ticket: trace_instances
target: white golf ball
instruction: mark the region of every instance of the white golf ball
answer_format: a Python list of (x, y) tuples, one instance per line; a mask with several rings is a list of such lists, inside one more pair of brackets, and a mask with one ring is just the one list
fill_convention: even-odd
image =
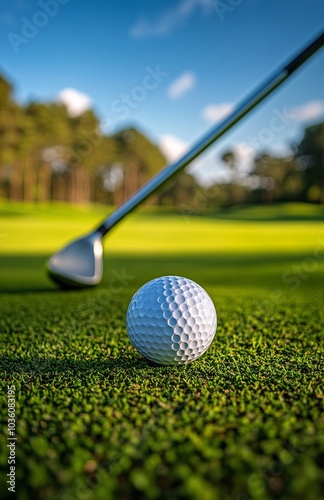
[(150, 360), (159, 364), (166, 365), (186, 364), (200, 357), (209, 347), (216, 333), (217, 321), (216, 311), (213, 302), (205, 290), (198, 284), (187, 278), (175, 276), (163, 276), (155, 279), (147, 283), (138, 290), (131, 300), (127, 312), (126, 323), (128, 334), (133, 345), (140, 353)]

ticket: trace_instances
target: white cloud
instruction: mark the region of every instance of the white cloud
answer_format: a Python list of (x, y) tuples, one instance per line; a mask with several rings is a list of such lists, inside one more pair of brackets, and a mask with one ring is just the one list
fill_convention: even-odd
[(228, 103), (224, 102), (225, 103), (212, 104), (205, 107), (202, 111), (202, 117), (207, 121), (214, 122), (212, 123), (219, 121), (224, 118), (232, 111), (234, 106), (232, 103)]
[(256, 154), (256, 150), (250, 144), (246, 143), (236, 143), (233, 147), (234, 152), (237, 156), (239, 163), (242, 167), (243, 168), (247, 165), (249, 165), (255, 156)]
[(187, 71), (182, 74), (182, 75), (172, 82), (168, 89), (168, 96), (172, 99), (177, 99), (181, 97), (195, 86), (196, 82), (196, 77), (193, 72)]
[(67, 108), (69, 114), (74, 117), (80, 115), (91, 107), (91, 98), (87, 95), (75, 89), (71, 88), (66, 88), (60, 92), (58, 97), (58, 101), (63, 103)]
[(192, 15), (196, 8), (200, 8), (205, 13), (209, 13), (213, 8), (213, 0), (182, 0), (174, 7), (166, 11), (164, 11), (156, 21), (151, 21), (144, 19), (139, 20), (131, 29), (130, 34), (133, 38), (149, 38), (166, 36), (177, 26), (183, 22), (184, 20)]
[(164, 134), (166, 135), (161, 136), (159, 142), (159, 146), (161, 150), (169, 162), (173, 162), (177, 160), (187, 151), (189, 146), (186, 142), (179, 138), (173, 135), (169, 134)]
[(324, 115), (324, 101), (312, 101), (290, 109), (289, 111), (294, 117), (296, 119), (300, 121), (304, 121), (313, 120), (320, 117)]
[(249, 172), (250, 172), (253, 161), (257, 153), (256, 149), (249, 143), (245, 143), (237, 143), (233, 144), (230, 148), (235, 154), (238, 161), (238, 175), (243, 177)]

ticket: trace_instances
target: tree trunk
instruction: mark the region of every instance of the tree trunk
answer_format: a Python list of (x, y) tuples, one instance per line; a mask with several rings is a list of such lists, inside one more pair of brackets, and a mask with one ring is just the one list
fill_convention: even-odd
[(10, 179), (9, 194), (9, 201), (20, 201), (21, 199), (21, 175), (19, 165), (15, 164), (17, 165), (14, 165)]
[(70, 200), (72, 203), (77, 204), (88, 203), (90, 199), (90, 186), (89, 173), (82, 167), (75, 167), (72, 172), (71, 177), (71, 181)]
[(51, 171), (50, 167), (46, 164), (41, 164), (38, 171), (37, 184), (36, 191), (37, 189), (37, 195), (36, 202), (48, 202), (51, 198)]
[(32, 202), (35, 201), (36, 176), (36, 172), (34, 168), (33, 167), (35, 163), (34, 159), (35, 161), (33, 154), (30, 158), (26, 159), (25, 163), (24, 182), (24, 200), (28, 202)]

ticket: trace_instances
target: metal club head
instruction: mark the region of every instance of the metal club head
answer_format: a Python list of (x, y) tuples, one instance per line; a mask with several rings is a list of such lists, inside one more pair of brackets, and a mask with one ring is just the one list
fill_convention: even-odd
[(76, 240), (58, 251), (51, 256), (46, 265), (48, 274), (52, 280), (61, 286), (67, 288), (80, 288), (93, 287), (101, 281), (103, 272), (103, 262), (102, 257), (103, 253), (102, 240), (102, 235), (98, 230), (84, 237)]

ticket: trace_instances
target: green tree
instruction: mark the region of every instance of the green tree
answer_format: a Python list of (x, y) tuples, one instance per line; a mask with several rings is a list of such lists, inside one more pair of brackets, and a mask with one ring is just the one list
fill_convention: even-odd
[(231, 170), (235, 170), (236, 169), (238, 165), (238, 161), (237, 156), (234, 151), (230, 150), (229, 150), (222, 154), (221, 159), (225, 165), (226, 164)]
[(158, 204), (167, 206), (178, 207), (181, 211), (191, 213), (198, 213), (205, 207), (205, 197), (203, 189), (198, 182), (195, 177), (185, 172), (184, 172), (177, 175), (167, 183), (158, 195)]
[(299, 199), (302, 185), (301, 175), (296, 168), (296, 163), (293, 158), (277, 157), (264, 153), (259, 155), (255, 158), (253, 168), (251, 174), (254, 178), (259, 180), (256, 190), (260, 192), (260, 201), (266, 202), (280, 200), (295, 200)]
[(3, 195), (11, 199), (20, 199), (22, 194), (19, 182), (19, 171), (21, 167), (19, 163), (18, 148), (19, 148), (21, 128), (21, 108), (13, 101), (13, 87), (4, 77), (0, 76), (0, 175)]
[(317, 124), (309, 127), (305, 129), (303, 138), (297, 147), (296, 157), (298, 162), (299, 168), (302, 174), (303, 184), (303, 196), (306, 201), (324, 203), (324, 122)]
[(50, 160), (49, 150), (57, 149), (56, 158), (69, 143), (71, 139), (71, 128), (69, 122), (69, 118), (65, 106), (54, 103), (47, 104), (34, 102), (30, 102), (25, 108), (21, 141), (20, 148), (25, 159), (25, 191), (29, 193), (28, 198), (32, 198), (36, 201), (40, 200), (48, 200), (51, 195), (52, 162)]
[(119, 187), (119, 191), (117, 194), (117, 204), (121, 203), (128, 198), (153, 175), (162, 169), (166, 162), (165, 158), (159, 149), (146, 137), (140, 132), (134, 128), (131, 128), (120, 131), (112, 137), (116, 141), (119, 159), (123, 173), (123, 179)]
[(143, 134), (134, 128), (123, 130), (112, 136), (101, 133), (99, 119), (91, 109), (78, 116), (71, 117), (64, 105), (56, 103), (30, 102), (25, 106), (20, 106), (14, 101), (12, 85), (0, 76), (0, 195), (10, 199), (18, 199), (31, 201), (60, 200), (78, 203), (97, 200), (107, 202), (120, 203), (130, 196), (149, 178), (165, 165), (165, 158), (157, 147)]

